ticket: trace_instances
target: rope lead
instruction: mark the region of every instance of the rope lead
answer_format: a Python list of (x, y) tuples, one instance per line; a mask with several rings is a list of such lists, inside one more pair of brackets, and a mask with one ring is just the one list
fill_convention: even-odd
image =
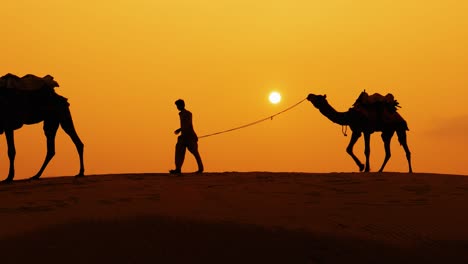
[(307, 99), (308, 98), (305, 98), (297, 103), (275, 114), (259, 120), (237, 127), (229, 129), (222, 131), (209, 134), (205, 135), (199, 137), (199, 139), (221, 134), (237, 130), (251, 126), (252, 126), (270, 119), (271, 120), (276, 116), (286, 112), (296, 107)]

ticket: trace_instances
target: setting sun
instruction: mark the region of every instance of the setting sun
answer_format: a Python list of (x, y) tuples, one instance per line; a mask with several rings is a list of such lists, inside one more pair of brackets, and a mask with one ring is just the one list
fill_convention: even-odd
[(280, 102), (281, 101), (281, 97), (280, 93), (276, 92), (271, 92), (269, 96), (269, 100), (272, 104), (276, 104)]

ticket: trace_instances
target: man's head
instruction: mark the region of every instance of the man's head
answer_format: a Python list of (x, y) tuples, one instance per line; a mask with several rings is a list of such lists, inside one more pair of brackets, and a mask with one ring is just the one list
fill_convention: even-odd
[(180, 99), (179, 99), (175, 101), (175, 103), (177, 107), (178, 110), (183, 110), (185, 108), (185, 104), (184, 100)]

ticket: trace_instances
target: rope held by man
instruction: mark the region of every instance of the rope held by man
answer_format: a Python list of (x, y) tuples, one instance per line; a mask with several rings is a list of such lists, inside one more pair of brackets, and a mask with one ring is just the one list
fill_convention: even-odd
[(199, 136), (199, 138), (204, 138), (229, 132), (241, 129), (258, 124), (259, 123), (269, 120), (273, 120), (274, 117), (284, 113), (296, 107), (306, 100), (308, 98), (304, 98), (306, 99), (303, 99), (297, 103), (275, 114), (259, 120), (240, 126), (233, 128), (217, 132), (205, 135)]

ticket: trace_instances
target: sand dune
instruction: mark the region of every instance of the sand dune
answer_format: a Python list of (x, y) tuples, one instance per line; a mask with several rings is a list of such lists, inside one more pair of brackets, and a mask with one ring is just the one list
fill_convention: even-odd
[(93, 175), (78, 179), (73, 177), (45, 178), (38, 181), (17, 181), (12, 184), (0, 185), (0, 263), (27, 263), (31, 262), (68, 263), (351, 263), (468, 263), (468, 177), (453, 175), (390, 173), (313, 173), (227, 172), (223, 173), (187, 174), (180, 177), (164, 174)]

